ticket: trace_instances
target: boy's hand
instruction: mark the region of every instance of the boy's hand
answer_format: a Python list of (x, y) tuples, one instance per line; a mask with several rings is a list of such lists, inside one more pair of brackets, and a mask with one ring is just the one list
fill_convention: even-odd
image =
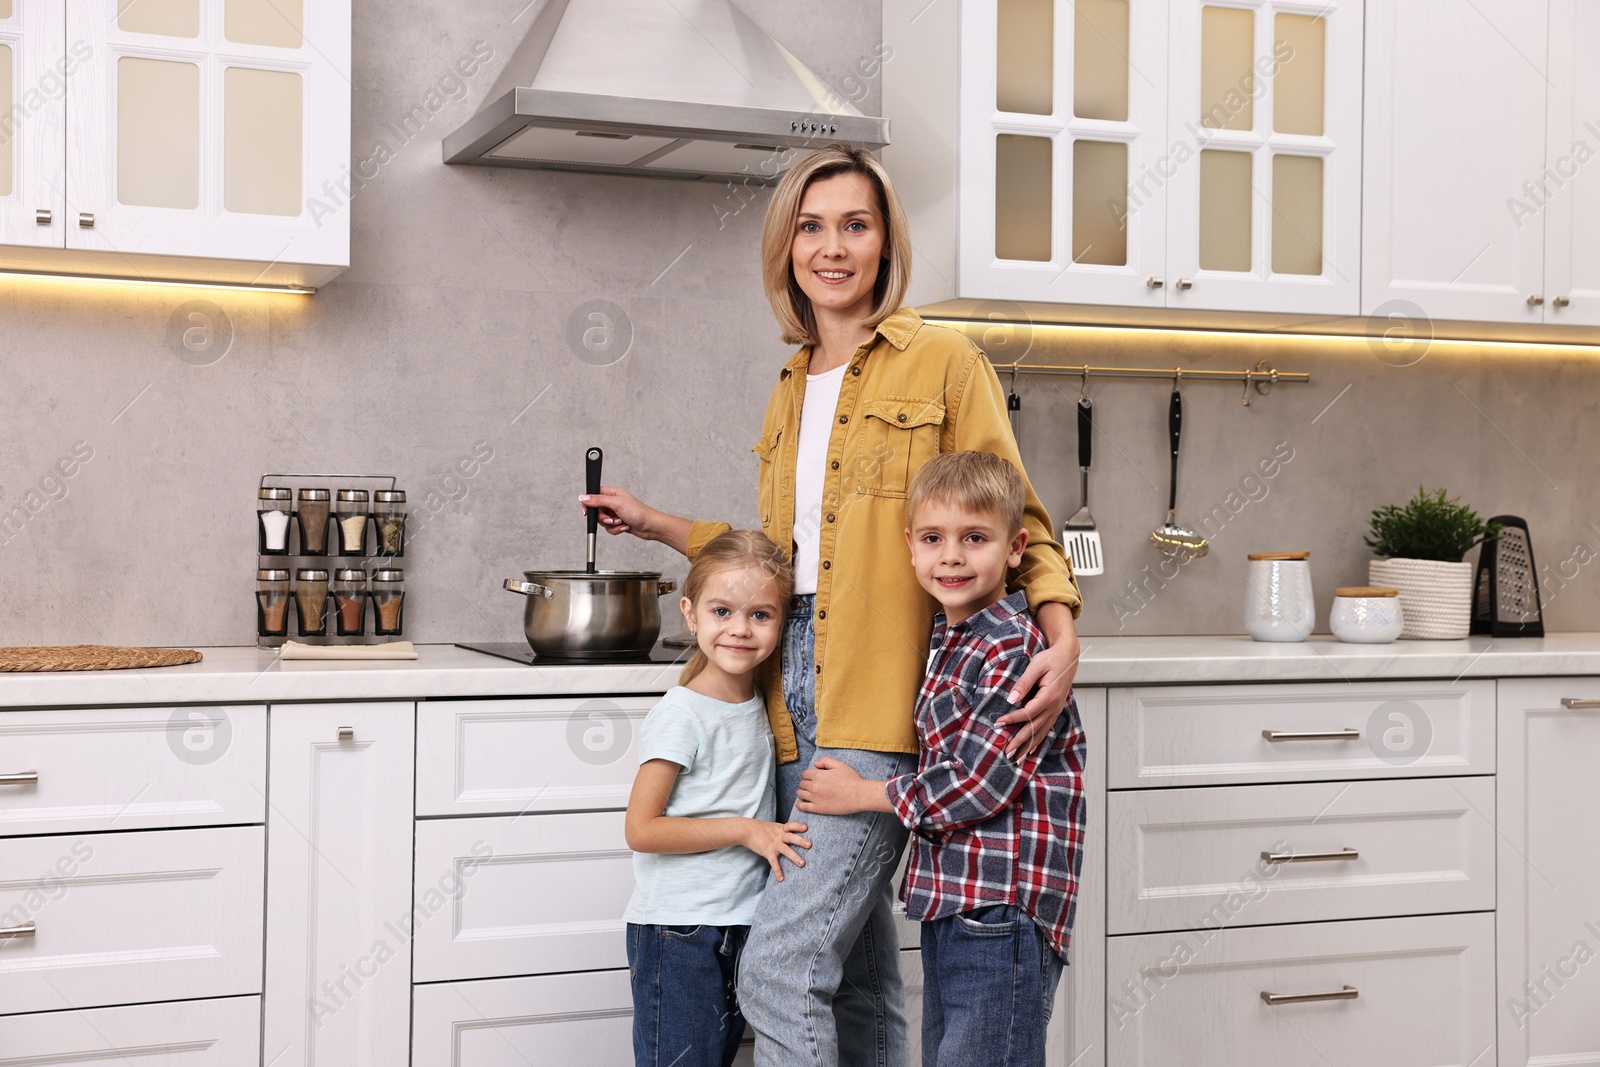
[(816, 761), (814, 767), (805, 771), (798, 789), (796, 806), (802, 810), (826, 814), (850, 814), (867, 811), (890, 811), (884, 782), (865, 780), (849, 765), (830, 757), (825, 757)]
[(807, 825), (799, 822), (779, 823), (751, 819), (744, 844), (746, 848), (768, 860), (775, 878), (779, 881), (785, 879), (779, 861), (780, 856), (786, 858), (797, 867), (803, 867), (805, 862), (793, 847), (811, 848), (810, 840), (800, 835), (807, 830)]

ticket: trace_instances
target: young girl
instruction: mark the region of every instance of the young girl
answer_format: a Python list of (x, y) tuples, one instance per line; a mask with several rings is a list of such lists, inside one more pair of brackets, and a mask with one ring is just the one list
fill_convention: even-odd
[(775, 751), (764, 703), (756, 689), (755, 670), (777, 650), (794, 575), (784, 553), (760, 531), (733, 530), (716, 537), (699, 553), (688, 575), (680, 608), (699, 646), (679, 682), (646, 717), (641, 731), (639, 767), (626, 814), (626, 840), (634, 855), (636, 887), (625, 915), (634, 1007), (634, 1048), (637, 1067), (726, 1067), (733, 1062), (745, 1025), (734, 995), (736, 967), (768, 872), (781, 881), (780, 855), (804, 867), (796, 848), (809, 848), (805, 823), (775, 823)]

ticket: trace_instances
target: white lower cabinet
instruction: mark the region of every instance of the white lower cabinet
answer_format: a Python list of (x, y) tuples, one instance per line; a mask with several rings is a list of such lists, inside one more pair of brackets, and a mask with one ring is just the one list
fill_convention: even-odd
[(260, 1062), (260, 1000), (257, 995), (0, 1017), (0, 1065), (66, 1067), (135, 1063), (142, 1067), (244, 1067)]
[(511, 978), (488, 981), (417, 985), (414, 995), (413, 1067), (527, 1067), (531, 1064), (578, 1065), (585, 1067), (629, 1067), (632, 1063), (632, 1007), (629, 972), (625, 969), (561, 975)]
[(1505, 680), (1499, 684), (1500, 775), (1499, 780), (1498, 1020), (1501, 1067), (1537, 1065), (1600, 1066), (1600, 891), (1600, 775), (1600, 678)]
[(408, 702), (272, 706), (270, 714), (266, 987), (263, 1009), (263, 1063), (284, 1066), (391, 1067), (406, 1063), (410, 1004), (414, 734), (414, 705)]
[[(1108, 943), (1108, 1062), (1116, 1067), (1278, 1067), (1285, 1064), (1361, 1067), (1376, 1064), (1481, 1067), (1495, 1062), (1494, 914), (1477, 913), (1116, 937)], [(1292, 998), (1270, 1004), (1268, 997)]]
[(24, 1013), (260, 992), (263, 830), (258, 826), (89, 835), (0, 839), (0, 926), (8, 934), (0, 943), (0, 1013)]
[(579, 814), (421, 820), (416, 825), (416, 885), (417, 921), (414, 978), (423, 982), (627, 967), (623, 913), (633, 889), (632, 855), (624, 838), (623, 811)]

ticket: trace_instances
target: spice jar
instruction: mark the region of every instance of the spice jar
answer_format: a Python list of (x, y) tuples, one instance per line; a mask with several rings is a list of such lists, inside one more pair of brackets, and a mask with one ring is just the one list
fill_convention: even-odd
[(335, 571), (333, 584), (334, 612), (336, 623), (336, 633), (341, 636), (360, 635), (364, 633), (364, 621), (367, 593), (367, 576), (365, 570), (358, 568), (342, 568)]
[(283, 555), (288, 553), (288, 531), (291, 513), (291, 489), (284, 487), (272, 487), (262, 486), (258, 493), (258, 552), (262, 555)]
[(374, 495), (374, 520), (376, 525), (378, 554), (388, 557), (403, 556), (406, 513), (406, 494), (403, 490), (378, 490)]
[(402, 568), (377, 568), (372, 575), (370, 595), (374, 606), (374, 635), (397, 635), (403, 632), (404, 575)]
[(290, 572), (286, 569), (259, 569), (257, 576), (256, 598), (257, 606), (257, 634), (262, 637), (286, 637), (288, 625), (288, 605), (290, 586)]
[(339, 555), (360, 556), (364, 554), (368, 516), (368, 491), (358, 489), (339, 489), (337, 495), (337, 502), (334, 512), (339, 527)]
[(329, 590), (328, 584), (329, 572), (325, 568), (297, 569), (295, 577), (295, 598), (299, 613), (298, 624), (298, 633), (303, 636), (324, 636), (327, 632), (327, 606)]
[(302, 555), (321, 556), (327, 554), (327, 537), (330, 512), (330, 491), (322, 488), (301, 488), (298, 493), (297, 515), (300, 534), (300, 551)]

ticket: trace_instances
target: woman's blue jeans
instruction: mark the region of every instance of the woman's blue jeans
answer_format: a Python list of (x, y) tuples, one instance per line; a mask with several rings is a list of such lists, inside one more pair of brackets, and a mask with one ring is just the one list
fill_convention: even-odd
[(756, 1062), (761, 1067), (909, 1067), (896, 919), (892, 907), (892, 882), (908, 832), (891, 813), (830, 816), (792, 810), (802, 772), (826, 755), (853, 766), (864, 778), (880, 780), (916, 770), (915, 755), (816, 747), (813, 597), (796, 597), (787, 616), (783, 651), (783, 696), (794, 720), (800, 759), (778, 767), (778, 812), (807, 825), (812, 848), (802, 851), (806, 865), (800, 869), (783, 860), (784, 882), (768, 879), (739, 968), (737, 993), (745, 1017), (756, 1035)]

